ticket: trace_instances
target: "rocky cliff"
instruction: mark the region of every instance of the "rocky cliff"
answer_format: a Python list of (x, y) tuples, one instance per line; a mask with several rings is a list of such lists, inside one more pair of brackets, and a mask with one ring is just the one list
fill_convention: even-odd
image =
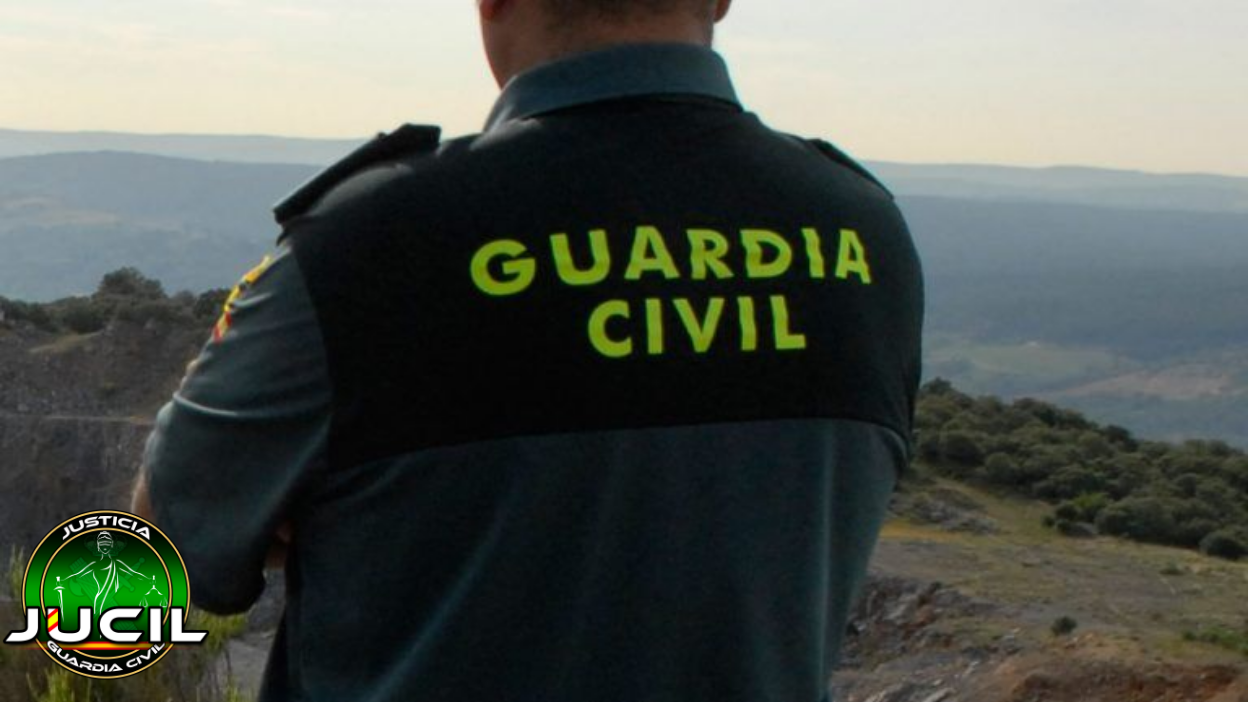
[(28, 549), (61, 520), (88, 510), (127, 506), (130, 488), (155, 411), (169, 398), (207, 332), (192, 325), (153, 322), (139, 324), (116, 321), (98, 333), (87, 335), (58, 335), (26, 325), (0, 325), (0, 549), (7, 554), (10, 546)]

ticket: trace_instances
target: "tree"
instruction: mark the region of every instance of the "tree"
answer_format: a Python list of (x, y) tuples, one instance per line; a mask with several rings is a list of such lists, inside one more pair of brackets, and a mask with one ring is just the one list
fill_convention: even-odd
[(1224, 481), (1243, 493), (1248, 493), (1248, 458), (1243, 455), (1228, 459), (1222, 463), (1219, 471)]
[(101, 297), (114, 296), (153, 300), (164, 299), (166, 295), (162, 285), (159, 281), (147, 277), (134, 267), (125, 267), (109, 273), (104, 276), (97, 290), (96, 295)]
[(198, 296), (193, 307), (193, 313), (196, 318), (205, 319), (216, 319), (222, 314), (225, 302), (231, 292), (227, 289), (211, 289)]
[(1129, 430), (1116, 425), (1107, 425), (1104, 430), (1105, 439), (1118, 446), (1127, 452), (1134, 452), (1138, 447), (1138, 443), (1134, 438)]
[(1237, 526), (1219, 530), (1209, 534), (1200, 542), (1200, 550), (1207, 555), (1233, 560), (1248, 556), (1248, 528)]
[(1103, 493), (1083, 493), (1073, 499), (1060, 503), (1055, 511), (1055, 517), (1073, 522), (1094, 522), (1101, 511), (1111, 504), (1109, 497)]
[(1101, 533), (1125, 537), (1141, 541), (1166, 544), (1176, 542), (1177, 525), (1174, 516), (1174, 501), (1158, 497), (1131, 497), (1103, 508), (1096, 519), (1096, 525)]
[(1077, 440), (1077, 445), (1086, 460), (1107, 458), (1113, 455), (1115, 452), (1114, 448), (1106, 438), (1094, 431), (1085, 431), (1080, 434)]
[(1086, 493), (1107, 492), (1109, 482), (1104, 472), (1096, 469), (1075, 465), (1070, 465), (1062, 468), (1047, 478), (1036, 484), (1033, 491), (1037, 496), (1047, 499), (1071, 499)]
[(89, 298), (70, 298), (56, 303), (56, 309), (55, 316), (59, 325), (77, 334), (87, 334), (100, 331), (107, 325), (109, 315)]
[(1012, 487), (1023, 485), (1027, 474), (1021, 470), (1017, 461), (1008, 454), (999, 452), (989, 455), (985, 462), (985, 473), (989, 482), (998, 485)]
[(955, 430), (942, 432), (941, 440), (941, 455), (946, 462), (965, 467), (975, 467), (981, 465), (984, 459), (983, 449), (978, 437), (975, 433)]

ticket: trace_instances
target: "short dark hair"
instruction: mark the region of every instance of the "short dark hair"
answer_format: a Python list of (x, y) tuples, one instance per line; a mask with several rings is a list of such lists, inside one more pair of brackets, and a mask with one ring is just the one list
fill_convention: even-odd
[(710, 16), (715, 3), (711, 0), (543, 0), (548, 10), (554, 18), (567, 21), (589, 19), (625, 19), (640, 16), (669, 14), (684, 10), (692, 10)]

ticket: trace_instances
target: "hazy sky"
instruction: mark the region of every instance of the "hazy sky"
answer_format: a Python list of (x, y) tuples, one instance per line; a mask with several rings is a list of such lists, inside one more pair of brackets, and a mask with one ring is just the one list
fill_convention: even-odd
[[(1201, 171), (1248, 175), (1248, 0), (739, 0), (718, 38), (746, 103), (776, 127), (830, 139), (862, 158), (920, 162), (981, 162), (1030, 165), (1079, 164), (1166, 171)], [(479, 50), (473, 2), (456, 0), (0, 0), (0, 128), (271, 134), (356, 137), (408, 121), (440, 123), (452, 134), (477, 130), (496, 93)]]

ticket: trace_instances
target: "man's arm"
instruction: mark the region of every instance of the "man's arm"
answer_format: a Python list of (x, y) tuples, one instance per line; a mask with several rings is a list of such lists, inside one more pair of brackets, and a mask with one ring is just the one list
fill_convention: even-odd
[(330, 421), (331, 391), (320, 332), (312, 305), (294, 256), (283, 247), (266, 270), (248, 274), (249, 283), (232, 301), (228, 314), (170, 402), (159, 412), (133, 492), (132, 511), (155, 522), (177, 545), (187, 563), (195, 602), (214, 612), (244, 611), (262, 591), (265, 560), (281, 556), (298, 503), (323, 462)]
[[(156, 520), (153, 512), (148, 484), (147, 467), (145, 463), (140, 466), (135, 482), (131, 499), (130, 512), (151, 521)], [(292, 534), (292, 529), (289, 522), (284, 522), (276, 533), (265, 560), (265, 569), (282, 569), (285, 565), (288, 547)]]

